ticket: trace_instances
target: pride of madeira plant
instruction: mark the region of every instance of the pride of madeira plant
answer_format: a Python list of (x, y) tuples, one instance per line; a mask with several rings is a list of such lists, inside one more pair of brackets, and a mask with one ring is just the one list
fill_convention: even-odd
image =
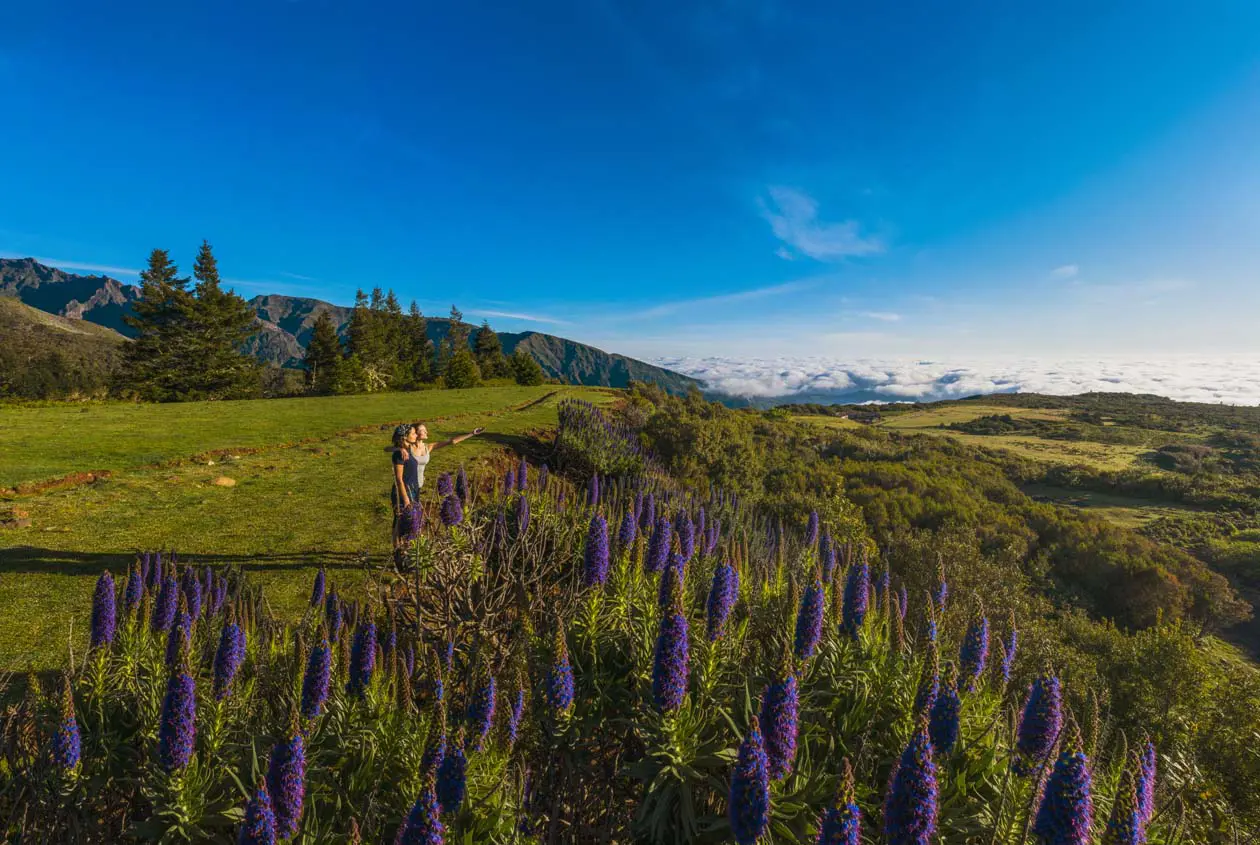
[[(1186, 842), (1176, 803), (1179, 787), (1157, 783), (1156, 747), (1087, 726), (1084, 739), (1070, 712), (1089, 695), (1064, 669), (1016, 659), (1014, 622), (993, 625), (944, 566), (936, 589), (907, 596), (899, 573), (852, 520), (834, 520), (840, 500), (822, 500), (797, 517), (762, 510), (733, 491), (685, 489), (658, 468), (631, 428), (592, 406), (568, 402), (547, 473), (514, 456), (491, 479), (442, 477), (440, 499), (421, 503), (405, 565), (376, 575), (362, 588), (336, 582), (335, 569), (315, 572), (308, 606), (301, 618), (277, 619), (241, 570), (198, 571), (176, 556), (144, 553), (127, 573), (102, 574), (90, 610), (90, 651), (56, 690), (32, 680), (4, 716), (0, 762), (0, 821), (6, 841), (38, 842), (547, 843), (958, 843), (1078, 845)], [(991, 635), (1001, 659), (987, 659)]]

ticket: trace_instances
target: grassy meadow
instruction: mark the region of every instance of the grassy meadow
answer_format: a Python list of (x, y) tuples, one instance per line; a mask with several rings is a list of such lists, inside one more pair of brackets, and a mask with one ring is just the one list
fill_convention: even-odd
[[(67, 632), (77, 651), (86, 631), (70, 627), (90, 601), (94, 580), (103, 567), (123, 571), (137, 549), (175, 549), (185, 560), (240, 564), (280, 610), (301, 604), (317, 567), (339, 568), (338, 581), (352, 580), (355, 569), (382, 561), (389, 549), (389, 428), (403, 420), (426, 420), (433, 442), (484, 425), (483, 436), (435, 453), (427, 471), (426, 492), (439, 474), (465, 464), (472, 472), (490, 462), (505, 448), (540, 455), (532, 435), (556, 425), (556, 402), (569, 395), (600, 403), (611, 401), (615, 392), (594, 388), (514, 387), (299, 399), (142, 405), (120, 403), (0, 405), (0, 488), (91, 470), (111, 470), (110, 475), (87, 484), (3, 495), (0, 505), (26, 510), (33, 524), (29, 528), (0, 531), (0, 669), (48, 668), (65, 661)], [(214, 479), (231, 478), (235, 486), (215, 486)]]

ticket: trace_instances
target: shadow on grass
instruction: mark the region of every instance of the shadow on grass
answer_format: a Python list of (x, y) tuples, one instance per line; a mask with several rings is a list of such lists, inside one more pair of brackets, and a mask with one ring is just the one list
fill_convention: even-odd
[[(30, 546), (18, 546), (0, 550), (0, 573), (50, 573), (80, 576), (98, 576), (104, 569), (109, 569), (116, 575), (125, 570), (137, 558), (134, 552), (115, 553), (111, 552), (93, 553), (41, 548)], [(290, 570), (296, 568), (324, 567), (328, 569), (363, 569), (363, 557), (360, 553), (324, 551), (283, 553), (265, 553), (240, 555), (207, 554), (176, 550), (180, 562), (201, 565), (237, 565), (248, 571)], [(384, 562), (368, 559), (372, 563)]]

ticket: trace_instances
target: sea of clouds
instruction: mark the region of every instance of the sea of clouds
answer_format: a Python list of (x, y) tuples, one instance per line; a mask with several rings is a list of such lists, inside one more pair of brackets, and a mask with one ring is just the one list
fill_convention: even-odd
[(863, 359), (845, 360), (814, 358), (738, 359), (718, 357), (671, 357), (657, 359), (659, 365), (701, 380), (711, 393), (745, 398), (764, 405), (779, 402), (843, 403), (933, 401), (983, 394), (1020, 392), (1064, 395), (1095, 391), (1153, 394), (1183, 401), (1245, 405), (1260, 405), (1260, 354), (1243, 358), (1207, 357), (1037, 359), (945, 361), (901, 359)]

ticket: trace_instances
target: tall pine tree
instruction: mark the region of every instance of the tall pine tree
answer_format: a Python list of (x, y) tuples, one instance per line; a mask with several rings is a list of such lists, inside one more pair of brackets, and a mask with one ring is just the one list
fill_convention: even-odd
[(123, 318), (126, 324), (135, 331), (134, 342), (128, 345), (118, 380), (119, 389), (150, 401), (174, 401), (183, 397), (187, 381), (194, 299), (187, 289), (188, 279), (179, 277), (177, 266), (171, 260), (167, 250), (155, 249), (150, 254), (148, 265), (140, 275), (141, 295), (132, 305), (133, 314)]
[(194, 264), (195, 296), (191, 317), (188, 358), (185, 364), (188, 374), (185, 392), (187, 398), (212, 399), (245, 398), (258, 395), (261, 389), (261, 364), (245, 351), (243, 346), (255, 330), (258, 318), (243, 298), (231, 291), (223, 290), (217, 264), (210, 244), (204, 239)]
[(404, 319), (405, 355), (405, 365), (410, 371), (410, 386), (414, 387), (433, 380), (433, 345), (427, 334), (427, 321), (414, 301), (412, 301), (408, 313)]
[(313, 326), (312, 334), (307, 346), (303, 365), (306, 371), (306, 381), (309, 391), (318, 394), (340, 392), (342, 371), (342, 348), (330, 312), (326, 310), (320, 312)]
[(508, 360), (515, 380), (518, 385), (533, 386), (541, 385), (544, 381), (545, 375), (541, 367), (531, 354), (519, 345)]
[(385, 315), (385, 298), (380, 288), (374, 288), (370, 299), (360, 290), (356, 292), (356, 298), (348, 329), (349, 365), (354, 373), (355, 379), (365, 391), (375, 391), (387, 389), (391, 386), (397, 361), (397, 349), (390, 346), (391, 339)]
[(503, 378), (509, 375), (508, 364), (503, 352), (500, 340), (496, 332), (492, 329), (487, 321), (483, 321), (482, 325), (477, 331), (473, 339), (473, 350), (481, 373), (484, 378)]

